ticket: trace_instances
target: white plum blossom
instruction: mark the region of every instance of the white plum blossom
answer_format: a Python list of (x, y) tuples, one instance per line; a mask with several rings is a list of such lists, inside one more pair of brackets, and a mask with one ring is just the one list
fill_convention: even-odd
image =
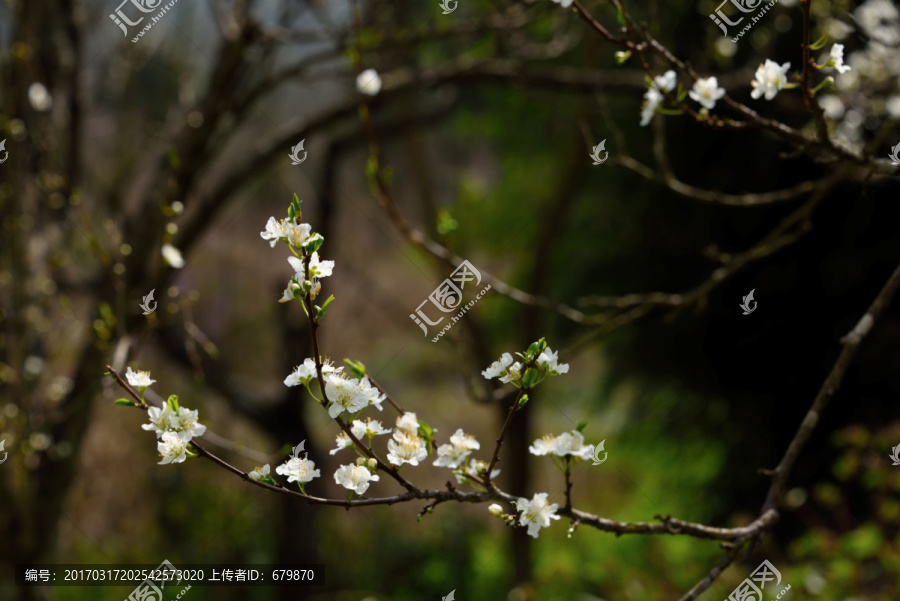
[(850, 65), (845, 65), (843, 57), (844, 47), (842, 44), (834, 44), (831, 49), (828, 61), (826, 65), (834, 68), (841, 74), (851, 70)]
[(184, 268), (185, 262), (181, 253), (177, 248), (172, 245), (167, 243), (162, 246), (161, 253), (166, 262), (172, 267), (176, 269)]
[(186, 447), (187, 443), (174, 432), (166, 432), (162, 434), (162, 439), (158, 444), (158, 451), (163, 458), (158, 464), (180, 463), (185, 461), (186, 457)]
[(330, 451), (329, 454), (333, 455), (342, 450), (352, 445), (352, 441), (348, 435), (343, 431), (342, 431), (337, 434), (336, 439), (336, 448)]
[(557, 357), (558, 353), (553, 351), (549, 346), (539, 355), (535, 362), (540, 365), (545, 365), (549, 370), (551, 375), (558, 375), (567, 373), (569, 370), (568, 364), (557, 364)]
[(570, 431), (557, 436), (549, 434), (537, 440), (529, 447), (529, 451), (534, 455), (539, 456), (550, 454), (561, 457), (568, 456), (572, 456), (584, 459), (589, 459), (593, 456), (594, 449), (593, 445), (585, 445), (582, 433), (577, 430)]
[(174, 422), (177, 422), (177, 418), (174, 412), (167, 403), (162, 408), (156, 407), (149, 407), (148, 412), (150, 423), (141, 425), (142, 429), (156, 432), (157, 438), (161, 438), (163, 434), (172, 430)]
[[(463, 470), (463, 474), (457, 473), (454, 474), (458, 483), (462, 483), (466, 481), (466, 476), (480, 479), (480, 474), (488, 469), (488, 463), (484, 461), (474, 459), (470, 459), (469, 464)], [(501, 471), (500, 469), (495, 469), (490, 473), (490, 478), (493, 479), (500, 475)]]
[(277, 301), (280, 303), (289, 302), (293, 300), (293, 296), (289, 285), (283, 292), (283, 296)]
[(143, 389), (148, 387), (157, 381), (150, 379), (150, 371), (132, 371), (131, 367), (129, 366), (126, 371), (126, 379), (129, 385)]
[(649, 123), (656, 109), (664, 98), (662, 91), (669, 92), (675, 88), (677, 81), (676, 73), (672, 70), (669, 70), (661, 76), (656, 76), (644, 96), (645, 100), (641, 115), (642, 117), (640, 125), (645, 126)]
[(317, 252), (313, 252), (309, 264), (309, 273), (310, 277), (317, 278), (326, 277), (332, 275), (333, 269), (335, 262), (333, 261), (320, 261), (319, 257)]
[(506, 374), (499, 378), (499, 381), (505, 383), (517, 382), (517, 381), (521, 380), (521, 370), (523, 366), (520, 362), (516, 361), (507, 370)]
[(456, 468), (465, 461), (472, 451), (480, 449), (480, 444), (475, 440), (473, 436), (465, 434), (461, 427), (450, 438), (450, 443), (440, 445), (437, 450), (438, 459), (434, 463), (435, 466), (442, 467)]
[(414, 435), (418, 430), (419, 426), (416, 414), (411, 412), (405, 412), (401, 417), (397, 418), (396, 423), (397, 429)]
[(380, 393), (378, 389), (372, 385), (366, 376), (364, 376), (359, 380), (358, 387), (358, 392), (362, 397), (366, 399), (366, 406), (371, 405), (376, 407), (380, 411), (382, 411), (381, 403), (386, 399), (386, 395)]
[(569, 8), (574, 0), (552, 0), (552, 2), (560, 4), (562, 8)]
[(755, 74), (755, 80), (751, 83), (754, 89), (751, 93), (752, 98), (757, 99), (764, 94), (766, 100), (772, 100), (785, 85), (787, 72), (790, 67), (790, 62), (780, 65), (767, 58), (765, 63), (760, 65)]
[(278, 221), (274, 217), (270, 217), (266, 225), (266, 231), (259, 233), (264, 240), (271, 240), (270, 245), (273, 249), (279, 240), (286, 237), (285, 227), (287, 223), (287, 220), (282, 220)]
[(320, 476), (320, 470), (315, 469), (315, 463), (310, 460), (293, 457), (280, 466), (276, 467), (276, 473), (283, 476), (288, 476), (288, 483), (296, 482), (305, 483), (309, 482), (313, 479)]
[(368, 404), (369, 398), (361, 394), (358, 380), (347, 379), (334, 375), (325, 376), (326, 381), (325, 390), (326, 397), (331, 400), (328, 410), (329, 416), (333, 419), (339, 416), (342, 412), (346, 411), (351, 414), (363, 410)]
[(297, 224), (293, 223), (288, 223), (284, 228), (285, 235), (289, 243), (296, 248), (301, 248), (314, 241), (323, 238), (320, 234), (311, 232), (311, 225), (306, 223)]
[(517, 507), (521, 513), (519, 525), (528, 527), (528, 535), (537, 539), (540, 529), (550, 527), (550, 520), (560, 520), (560, 516), (554, 514), (560, 507), (556, 504), (548, 504), (547, 499), (549, 493), (535, 493), (531, 501), (523, 497), (518, 498)]
[(269, 476), (270, 472), (270, 467), (268, 463), (261, 468), (259, 466), (252, 471), (248, 473), (248, 477), (255, 481), (259, 481), (261, 478)]
[[(306, 358), (303, 363), (296, 368), (283, 382), (287, 387), (291, 387), (299, 385), (306, 385), (313, 379), (317, 377), (315, 361), (310, 358)], [(336, 374), (342, 371), (344, 367), (334, 367), (328, 360), (324, 360), (322, 366), (322, 370), (323, 376), (330, 374)]]
[(706, 109), (711, 110), (715, 107), (716, 102), (724, 96), (725, 92), (724, 88), (719, 87), (716, 76), (703, 79), (699, 79), (695, 81), (692, 89), (689, 94), (691, 98), (700, 104)]
[(359, 439), (360, 439), (364, 436), (371, 438), (375, 436), (391, 433), (392, 429), (384, 429), (384, 428), (380, 421), (369, 418), (364, 422), (361, 420), (354, 420), (351, 426), (352, 433)]
[(189, 442), (195, 436), (202, 436), (206, 430), (206, 426), (198, 423), (198, 410), (192, 411), (184, 407), (179, 407), (177, 416), (173, 415), (171, 419), (172, 428), (185, 443)]
[(366, 466), (349, 464), (340, 466), (333, 475), (336, 483), (360, 495), (364, 494), (369, 487), (371, 481), (379, 481), (380, 477), (376, 474), (372, 474)]
[(376, 70), (371, 68), (363, 71), (358, 75), (356, 82), (357, 90), (361, 93), (370, 96), (375, 96), (380, 92), (382, 85), (381, 79)]
[(502, 354), (500, 359), (494, 362), (486, 369), (482, 371), (482, 375), (487, 379), (491, 379), (502, 375), (513, 362), (513, 357), (507, 352)]
[(388, 459), (391, 464), (400, 466), (406, 463), (416, 466), (428, 456), (425, 440), (417, 435), (400, 430), (393, 432), (392, 440), (388, 440)]

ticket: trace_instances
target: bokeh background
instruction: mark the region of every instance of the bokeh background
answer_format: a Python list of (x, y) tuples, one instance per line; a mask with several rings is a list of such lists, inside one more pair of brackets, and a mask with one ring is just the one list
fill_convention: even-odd
[[(485, 506), (444, 504), (417, 522), (422, 503), (352, 510), (311, 506), (252, 487), (205, 460), (161, 467), (144, 413), (112, 405), (121, 392), (103, 375), (106, 363), (152, 370), (155, 391), (200, 412), (208, 447), (242, 469), (280, 464), (300, 439), (324, 475), (308, 487), (320, 496), (343, 497), (330, 474), (353, 453), (329, 454), (337, 430), (320, 407), (281, 380), (310, 353), (309, 330), (298, 305), (276, 303), (291, 273), (283, 246), (273, 249), (258, 236), (269, 216), (283, 217), (294, 192), (303, 200), (304, 219), (326, 237), (321, 255), (337, 264), (323, 291), (336, 297), (319, 335), (325, 355), (361, 361), (398, 402), (437, 429), (440, 443), (461, 426), (483, 444), (477, 456), (487, 460), (507, 409), (479, 373), (502, 352), (521, 350), (543, 335), (572, 371), (541, 386), (516, 422), (501, 456), (501, 489), (527, 496), (542, 490), (562, 504), (564, 482), (549, 460), (526, 453), (533, 439), (586, 422), (587, 443), (606, 441), (607, 462), (579, 464), (574, 480), (575, 507), (612, 519), (645, 522), (660, 514), (726, 528), (747, 524), (759, 514), (770, 479), (758, 472), (776, 466), (840, 350), (840, 339), (855, 325), (900, 260), (897, 176), (848, 177), (828, 188), (802, 218), (791, 243), (748, 262), (692, 302), (625, 319), (603, 299), (634, 293), (692, 291), (808, 202), (808, 196), (757, 206), (723, 205), (716, 193), (766, 192), (839, 174), (845, 165), (811, 158), (766, 131), (711, 130), (683, 116), (657, 117), (652, 127), (638, 127), (644, 77), (635, 59), (617, 66), (613, 51), (577, 14), (549, 1), (462, 0), (449, 16), (433, 1), (180, 1), (135, 43), (110, 20), (114, 1), (9, 0), (0, 5), (0, 135), (10, 156), (0, 167), (0, 432), (9, 456), (0, 467), (0, 600), (123, 599), (132, 587), (15, 587), (12, 566), (27, 563), (320, 563), (328, 584), (319, 588), (193, 587), (184, 598), (335, 601), (440, 599), (455, 588), (457, 600), (650, 601), (678, 598), (706, 574), (724, 553), (717, 543), (680, 536), (620, 536), (558, 522), (534, 540), (490, 517)], [(700, 599), (722, 600), (765, 558), (781, 571), (791, 599), (893, 601), (900, 598), (900, 471), (887, 456), (900, 441), (900, 320), (895, 302), (875, 325), (796, 466), (777, 526), (756, 550), (724, 573)], [(823, 101), (832, 135), (842, 146), (883, 158), (900, 137), (900, 28), (895, 1), (812, 1), (813, 35), (843, 41), (851, 67)], [(811, 132), (800, 93), (785, 90), (770, 102), (749, 100), (754, 70), (765, 59), (801, 64), (802, 5), (782, 0), (735, 45), (710, 22), (714, 1), (650, 1), (625, 7), (674, 53), (764, 115)], [(365, 171), (370, 150), (354, 82), (359, 68), (376, 68), (384, 86), (368, 107), (398, 208), (411, 224), (476, 267), (524, 291), (611, 319), (590, 325), (492, 291), (436, 344), (408, 318), (451, 268), (409, 243), (371, 194)], [(686, 197), (628, 167), (637, 161), (658, 175), (661, 156), (682, 181), (711, 192), (710, 200)], [(423, 487), (442, 488), (450, 472), (427, 466), (403, 469)], [(160, 256), (164, 242), (180, 248), (187, 264), (174, 270)], [(603, 1), (583, 5), (613, 29), (616, 11)], [(611, 160), (592, 167), (587, 152), (603, 138)], [(302, 139), (309, 155), (298, 167), (286, 155)], [(759, 305), (748, 317), (737, 306), (752, 288)], [(159, 305), (145, 317), (138, 303), (153, 288)], [(383, 476), (369, 495), (393, 494), (399, 488)]]

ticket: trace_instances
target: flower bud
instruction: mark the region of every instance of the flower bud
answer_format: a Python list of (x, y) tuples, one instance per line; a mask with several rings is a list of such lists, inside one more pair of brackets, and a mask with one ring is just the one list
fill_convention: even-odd
[(491, 515), (495, 517), (499, 517), (503, 515), (503, 511), (502, 507), (498, 504), (494, 503), (489, 506), (488, 510)]
[(377, 460), (374, 458), (369, 458), (367, 462), (367, 465), (370, 470), (375, 470), (377, 467)]

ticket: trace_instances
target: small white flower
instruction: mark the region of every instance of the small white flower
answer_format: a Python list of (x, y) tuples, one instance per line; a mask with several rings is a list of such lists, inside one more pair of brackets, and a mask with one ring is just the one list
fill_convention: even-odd
[(415, 434), (411, 434), (403, 431), (397, 431), (393, 433), (392, 440), (388, 441), (388, 453), (387, 457), (392, 464), (400, 466), (406, 463), (416, 466), (428, 456), (425, 440)]
[(290, 285), (284, 290), (282, 297), (277, 301), (280, 303), (290, 302), (290, 301), (294, 300), (291, 292)]
[(364, 494), (369, 487), (371, 481), (379, 481), (380, 477), (376, 474), (372, 474), (367, 467), (363, 466), (350, 464), (340, 466), (333, 475), (336, 483), (360, 495)]
[(513, 357), (507, 352), (502, 354), (501, 358), (493, 363), (486, 369), (482, 371), (482, 375), (487, 379), (491, 379), (499, 376), (505, 372), (506, 368), (510, 366), (513, 362)]
[(185, 262), (181, 253), (177, 248), (170, 244), (164, 244), (161, 249), (161, 254), (167, 263), (174, 268), (179, 269), (184, 267)]
[(569, 370), (568, 364), (557, 364), (557, 357), (558, 353), (554, 351), (548, 346), (539, 356), (536, 360), (536, 364), (546, 365), (552, 375), (558, 375), (567, 373)]
[(499, 381), (505, 383), (518, 382), (521, 378), (521, 373), (522, 364), (516, 360), (507, 370), (506, 374), (499, 378)]
[(414, 434), (418, 431), (419, 426), (416, 414), (411, 412), (405, 412), (401, 417), (397, 418), (396, 423), (397, 429), (403, 431)]
[(391, 433), (392, 429), (384, 429), (384, 428), (380, 421), (379, 421), (369, 418), (364, 422), (361, 420), (354, 420), (351, 426), (351, 430), (358, 439), (362, 439), (363, 436), (370, 437)]
[(30, 85), (28, 92), (29, 101), (33, 109), (42, 112), (49, 110), (52, 105), (52, 98), (48, 92), (47, 88), (40, 82), (37, 82)]
[(494, 503), (488, 507), (489, 513), (493, 516), (498, 517), (503, 515), (503, 509), (501, 505)]
[[(343, 431), (342, 431), (337, 434), (336, 439), (336, 448), (330, 451), (329, 454), (333, 455), (342, 450), (352, 445), (352, 441), (348, 435)], [(358, 438), (360, 437), (354, 432), (354, 435)]]
[(177, 417), (169, 405), (165, 404), (162, 408), (156, 407), (149, 407), (148, 412), (150, 423), (141, 425), (142, 429), (156, 432), (157, 438), (161, 438), (163, 434), (172, 430), (175, 423), (177, 423)]
[(309, 264), (309, 272), (310, 277), (317, 278), (326, 277), (332, 275), (333, 269), (335, 262), (333, 261), (320, 261), (319, 257), (317, 252), (313, 252)]
[(126, 379), (129, 385), (142, 389), (148, 387), (157, 381), (150, 379), (150, 371), (140, 371), (134, 372), (129, 365), (126, 371)]
[(574, 429), (572, 432), (566, 432), (557, 437), (554, 444), (554, 453), (560, 457), (568, 455), (574, 456), (583, 459), (591, 459), (594, 449), (593, 445), (585, 445), (582, 433)]
[(289, 223), (284, 227), (285, 235), (289, 243), (296, 248), (304, 247), (311, 242), (323, 238), (320, 234), (311, 232), (311, 225), (306, 223), (297, 224)]
[(852, 69), (850, 66), (844, 64), (843, 56), (844, 48), (843, 44), (834, 44), (831, 49), (829, 59), (826, 65), (833, 67), (842, 74)]
[(450, 444), (442, 444), (437, 450), (438, 457), (433, 465), (440, 467), (456, 468), (465, 461), (472, 451), (480, 449), (480, 444), (475, 440), (473, 436), (465, 434), (461, 427), (450, 438)]
[(574, 0), (552, 0), (552, 2), (560, 4), (562, 8), (569, 8)]
[(158, 452), (162, 455), (163, 459), (158, 464), (180, 463), (185, 461), (186, 457), (186, 447), (187, 443), (183, 440), (174, 432), (167, 432), (162, 435), (162, 439), (158, 444)]
[(724, 88), (719, 87), (715, 76), (695, 81), (692, 90), (689, 94), (691, 98), (700, 104), (706, 109), (711, 110), (715, 107), (716, 102), (726, 94)]
[(263, 477), (269, 476), (270, 472), (270, 466), (267, 464), (262, 467), (263, 468), (257, 467), (247, 475), (254, 481), (259, 481)]
[(529, 448), (529, 452), (536, 456), (543, 456), (554, 452), (556, 447), (555, 446), (557, 437), (550, 434), (546, 434), (541, 438), (535, 440), (533, 444)]
[(531, 501), (521, 496), (518, 500), (517, 507), (521, 513), (519, 525), (528, 527), (528, 535), (537, 538), (540, 530), (550, 526), (550, 520), (560, 520), (560, 516), (554, 515), (558, 508), (558, 504), (547, 504), (548, 493), (535, 493)]
[(177, 417), (174, 415), (171, 421), (173, 428), (185, 443), (189, 442), (195, 436), (202, 436), (206, 430), (206, 426), (198, 423), (198, 410), (190, 410), (184, 407), (179, 407)]
[(363, 409), (367, 406), (369, 399), (360, 393), (358, 380), (347, 379), (334, 375), (328, 375), (326, 379), (325, 393), (332, 402), (328, 409), (329, 416), (333, 419), (345, 411), (352, 414), (357, 412)]
[(288, 482), (291, 483), (296, 481), (303, 483), (309, 482), (313, 479), (320, 476), (320, 471), (315, 468), (315, 463), (310, 460), (293, 457), (280, 466), (276, 467), (276, 473), (284, 476), (288, 476)]
[[(317, 376), (316, 367), (314, 360), (310, 358), (306, 358), (303, 363), (296, 368), (284, 381), (285, 386), (290, 387), (301, 385), (306, 385)], [(323, 374), (327, 372), (323, 364)]]
[(382, 86), (381, 80), (376, 70), (371, 68), (365, 70), (359, 74), (356, 81), (356, 85), (359, 92), (366, 95), (373, 96), (377, 95), (380, 91)]
[(266, 231), (259, 233), (264, 240), (271, 240), (270, 245), (273, 249), (278, 241), (282, 238), (286, 237), (285, 228), (287, 220), (277, 221), (274, 217), (270, 217), (266, 225)]
[(751, 83), (754, 89), (751, 93), (752, 98), (757, 99), (764, 94), (766, 100), (772, 100), (775, 96), (786, 84), (786, 75), (790, 66), (789, 62), (779, 66), (776, 62), (766, 58), (765, 64), (761, 64), (758, 68), (755, 74), (755, 80)]
[(669, 70), (661, 76), (656, 76), (644, 96), (645, 100), (641, 113), (642, 117), (640, 125), (645, 126), (649, 123), (657, 108), (664, 98), (661, 90), (668, 92), (673, 90), (677, 82), (677, 75), (673, 70)]
[(364, 398), (367, 406), (371, 405), (376, 407), (380, 411), (382, 411), (381, 403), (386, 399), (386, 395), (380, 393), (379, 389), (371, 385), (367, 377), (363, 376), (359, 381), (358, 390), (360, 396)]

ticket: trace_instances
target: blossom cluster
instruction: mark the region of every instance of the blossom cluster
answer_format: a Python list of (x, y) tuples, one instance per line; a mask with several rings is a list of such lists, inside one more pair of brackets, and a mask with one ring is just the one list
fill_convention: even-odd
[(525, 353), (517, 353), (521, 360), (515, 360), (511, 354), (507, 352), (503, 353), (500, 358), (482, 372), (483, 377), (490, 379), (498, 378), (500, 382), (513, 384), (516, 388), (532, 388), (548, 377), (561, 375), (567, 373), (569, 369), (568, 363), (558, 364), (558, 353), (553, 351), (542, 338), (531, 345)]
[[(198, 422), (198, 410), (192, 410), (179, 406), (177, 395), (171, 395), (163, 407), (149, 407), (148, 412), (150, 423), (141, 425), (143, 430), (155, 432), (158, 440), (158, 451), (163, 458), (158, 464), (182, 463), (190, 453), (188, 445), (194, 437), (202, 436), (206, 432), (206, 427)], [(138, 388), (143, 396), (143, 391), (156, 381), (150, 378), (150, 371), (133, 371), (128, 367), (126, 373), (126, 379), (130, 385)]]

